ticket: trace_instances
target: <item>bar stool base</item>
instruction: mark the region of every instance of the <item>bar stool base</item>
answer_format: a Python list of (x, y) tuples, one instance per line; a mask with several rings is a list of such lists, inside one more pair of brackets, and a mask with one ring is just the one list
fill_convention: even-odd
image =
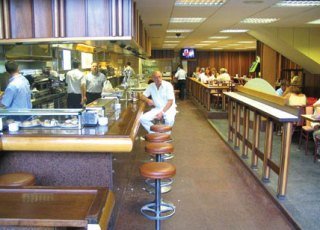
[(165, 220), (169, 218), (174, 215), (175, 211), (175, 206), (172, 205), (167, 203), (161, 202), (160, 207), (160, 212), (157, 213), (155, 210), (156, 210), (156, 203), (152, 202), (145, 205), (140, 210), (143, 215), (150, 220)]

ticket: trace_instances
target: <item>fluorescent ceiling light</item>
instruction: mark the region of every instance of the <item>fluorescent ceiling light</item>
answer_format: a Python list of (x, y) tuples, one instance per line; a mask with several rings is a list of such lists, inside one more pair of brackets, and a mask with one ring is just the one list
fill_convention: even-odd
[(266, 24), (275, 22), (279, 20), (280, 19), (274, 18), (247, 18), (245, 19), (239, 22), (242, 22), (240, 23), (253, 24)]
[(176, 39), (184, 38), (184, 36), (180, 35), (182, 36), (177, 37), (179, 36), (167, 36), (164, 38), (173, 39), (173, 38)]
[(227, 0), (176, 0), (175, 5), (178, 6), (193, 6), (197, 7), (204, 6), (202, 7), (209, 6), (219, 6), (223, 5), (226, 1)]
[(224, 48), (218, 47), (214, 48), (210, 48), (213, 50), (222, 50)]
[(249, 31), (245, 29), (228, 29), (220, 31), (222, 33), (243, 33)]
[(320, 19), (316, 19), (318, 20), (311, 21), (306, 24), (320, 24)]
[(170, 33), (188, 33), (194, 31), (191, 29), (169, 29), (165, 32)]
[(196, 46), (206, 46), (210, 44), (204, 44), (200, 43), (202, 44), (198, 43), (200, 44), (193, 44)]
[(202, 41), (199, 43), (217, 43), (219, 41), (215, 41), (214, 40), (210, 41)]
[(226, 39), (230, 37), (228, 36), (213, 36), (209, 37), (209, 39)]
[(256, 43), (256, 41), (239, 41), (236, 43), (245, 44), (249, 44)]
[(180, 43), (180, 41), (164, 41), (164, 43)]
[(226, 46), (239, 46), (241, 44), (226, 44)]
[(315, 1), (310, 1), (304, 0), (306, 1), (300, 0), (284, 0), (279, 2), (274, 6), (285, 7), (305, 7), (320, 6), (320, 1), (318, 0), (319, 1), (313, 0)]
[(170, 23), (199, 23), (203, 22), (206, 18), (194, 17), (195, 18), (191, 17), (187, 17), (183, 18), (172, 18), (170, 19)]

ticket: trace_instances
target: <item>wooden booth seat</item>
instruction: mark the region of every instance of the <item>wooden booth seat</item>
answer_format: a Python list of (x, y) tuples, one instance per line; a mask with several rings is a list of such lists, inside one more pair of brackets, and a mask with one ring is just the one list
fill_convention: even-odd
[(1, 175), (0, 176), (0, 186), (18, 187), (27, 186), (31, 186), (35, 185), (35, 177), (33, 174), (25, 172), (22, 172), (18, 173), (12, 173)]
[(0, 188), (0, 226), (10, 229), (17, 229), (21, 228), (34, 229), (52, 229), (61, 228), (63, 229), (71, 227), (78, 229), (92, 229), (107, 230), (112, 211), (115, 203), (114, 194), (106, 188), (102, 187), (36, 187), (12, 188), (13, 187)]

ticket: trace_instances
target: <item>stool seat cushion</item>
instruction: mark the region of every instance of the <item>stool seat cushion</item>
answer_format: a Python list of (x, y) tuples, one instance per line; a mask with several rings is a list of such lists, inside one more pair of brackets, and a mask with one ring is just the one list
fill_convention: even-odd
[(152, 125), (150, 128), (150, 130), (154, 132), (158, 132), (162, 133), (165, 132), (170, 132), (172, 129), (172, 127), (168, 125), (160, 124), (156, 124), (158, 125)]
[(21, 187), (19, 186), (30, 186), (35, 185), (35, 177), (33, 174), (24, 172), (20, 172), (22, 173), (12, 173), (8, 174), (0, 175), (0, 186)]
[(162, 133), (149, 133), (148, 135), (147, 133), (145, 137), (146, 141), (153, 142), (165, 142), (171, 140), (171, 138), (170, 134)]
[(170, 143), (147, 143), (145, 146), (145, 151), (148, 153), (153, 155), (158, 154), (163, 154), (172, 153), (174, 149), (173, 145)]
[(165, 179), (173, 177), (176, 173), (176, 170), (175, 166), (169, 163), (165, 162), (149, 162), (140, 166), (140, 173), (143, 177), (147, 178), (156, 179)]

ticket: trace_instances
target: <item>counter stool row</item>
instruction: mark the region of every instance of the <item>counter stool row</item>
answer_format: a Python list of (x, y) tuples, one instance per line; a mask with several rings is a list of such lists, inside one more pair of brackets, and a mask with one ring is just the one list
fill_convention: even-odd
[(141, 213), (147, 218), (155, 221), (155, 229), (159, 230), (161, 221), (170, 218), (175, 212), (175, 207), (173, 204), (164, 202), (161, 197), (161, 193), (165, 193), (171, 191), (171, 184), (173, 183), (173, 179), (172, 179), (176, 172), (176, 168), (171, 164), (167, 162), (163, 162), (173, 157), (172, 153), (173, 153), (174, 148), (172, 144), (167, 142), (173, 141), (169, 133), (173, 127), (160, 124), (151, 126), (151, 130), (156, 133), (147, 134), (145, 138), (148, 142), (145, 147), (145, 151), (152, 156), (155, 157), (156, 162), (151, 162), (143, 164), (140, 168), (140, 174), (146, 178), (146, 182), (154, 191), (155, 197), (154, 201), (145, 205), (141, 209)]

